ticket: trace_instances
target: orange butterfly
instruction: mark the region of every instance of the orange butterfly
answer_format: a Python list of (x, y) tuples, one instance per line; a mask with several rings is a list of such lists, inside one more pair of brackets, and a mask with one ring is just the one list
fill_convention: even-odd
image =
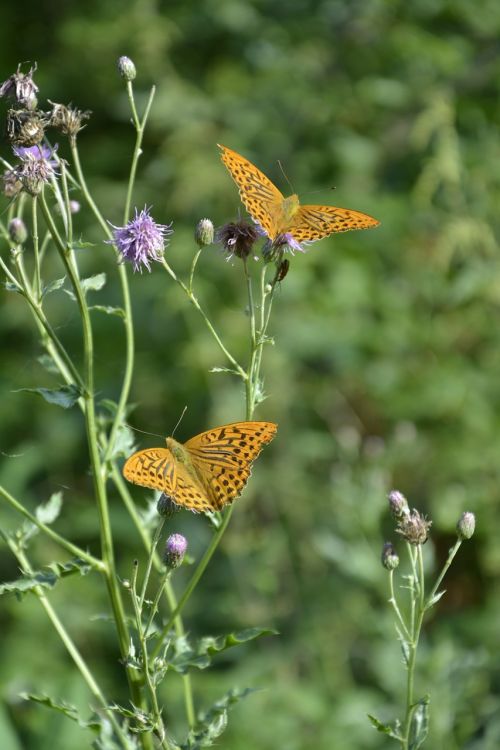
[(123, 468), (123, 475), (130, 482), (150, 488), (160, 490), (167, 495), (177, 504), (194, 511), (212, 511), (219, 510), (239, 496), (250, 475), (252, 462), (256, 459), (263, 447), (275, 437), (277, 425), (270, 422), (248, 421), (220, 426), (195, 436), (183, 444), (170, 437), (166, 438), (166, 448), (150, 448), (134, 453), (126, 462)]
[(221, 159), (238, 186), (241, 199), (254, 221), (261, 225), (273, 243), (280, 235), (291, 235), (297, 243), (321, 239), (333, 233), (377, 226), (380, 222), (372, 217), (358, 211), (331, 206), (315, 205), (300, 205), (298, 196), (294, 194), (286, 198), (270, 180), (253, 164), (235, 151), (218, 144), (222, 152)]

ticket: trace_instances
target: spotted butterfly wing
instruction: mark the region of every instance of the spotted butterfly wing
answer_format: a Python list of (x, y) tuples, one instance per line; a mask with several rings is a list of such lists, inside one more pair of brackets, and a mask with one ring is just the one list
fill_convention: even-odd
[(331, 234), (357, 229), (363, 229), (377, 226), (379, 221), (370, 216), (359, 211), (332, 206), (312, 205), (301, 206), (298, 197), (294, 195), (285, 198), (275, 185), (254, 165), (235, 151), (219, 145), (222, 160), (238, 187), (242, 201), (254, 220), (261, 225), (270, 239), (274, 241), (278, 235), (290, 233), (297, 242), (319, 240)]
[(218, 145), (222, 152), (221, 159), (239, 188), (240, 197), (246, 208), (254, 220), (260, 224), (269, 237), (274, 238), (278, 231), (284, 196), (272, 182), (252, 163), (236, 152), (226, 147)]
[(175, 503), (194, 511), (210, 511), (219, 510), (239, 496), (250, 475), (251, 465), (262, 449), (275, 435), (277, 425), (267, 422), (240, 422), (215, 428), (192, 438), (183, 445), (172, 438), (167, 438), (167, 447), (146, 449), (133, 454), (126, 462), (123, 468), (124, 477), (133, 483), (159, 490), (170, 496)]

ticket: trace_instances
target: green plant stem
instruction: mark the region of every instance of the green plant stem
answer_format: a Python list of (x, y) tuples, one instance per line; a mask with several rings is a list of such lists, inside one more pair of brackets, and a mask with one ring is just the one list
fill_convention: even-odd
[(399, 608), (395, 594), (394, 587), (394, 570), (389, 570), (389, 579), (390, 597), (389, 602), (393, 608), (395, 612), (398, 621), (403, 630), (403, 634), (407, 639), (410, 638), (410, 634), (401, 612)]
[[(92, 694), (97, 701), (109, 720), (124, 750), (130, 750), (130, 744), (115, 716), (114, 711), (110, 710), (110, 703), (105, 697), (91, 672), (50, 602), (41, 586), (36, 586), (34, 592), (46, 612), (54, 627)], [(25, 571), (30, 574), (34, 572), (24, 552), (10, 539), (6, 536), (9, 547)]]
[(36, 526), (55, 542), (75, 557), (82, 559), (94, 568), (101, 572), (105, 572), (106, 566), (102, 561), (72, 543), (57, 533), (49, 526), (38, 520), (36, 516), (31, 513), (2, 486), (0, 484), (0, 494), (9, 505)]
[[(145, 528), (141, 520), (131, 496), (120, 472), (114, 462), (112, 462), (112, 472), (111, 476), (139, 534), (146, 550), (151, 549), (151, 538), (149, 533)], [(189, 727), (193, 729), (196, 719), (190, 673), (182, 674), (185, 709)], [(170, 612), (174, 612), (177, 608), (177, 601), (171, 581), (167, 578), (164, 588)], [(178, 637), (182, 638), (185, 634), (182, 618), (178, 613), (174, 620), (174, 626)], [(159, 556), (156, 552), (153, 556), (153, 563), (157, 571), (161, 571), (164, 567)]]
[(130, 219), (130, 210), (133, 190), (139, 158), (142, 153), (141, 147), (145, 128), (154, 98), (156, 89), (154, 85), (151, 89), (142, 120), (139, 120), (134, 99), (132, 82), (127, 81), (127, 94), (132, 113), (133, 121), (136, 132), (136, 141), (131, 164), (124, 213), (124, 224)]
[(171, 750), (165, 731), (157, 699), (156, 691), (152, 679), (149, 664), (146, 639), (147, 633), (143, 628), (140, 604), (137, 594), (137, 579), (138, 565), (135, 563), (132, 579), (132, 584), (130, 590), (132, 603), (135, 616), (136, 628), (141, 650), (142, 664), (144, 676), (153, 709), (153, 714), (155, 722), (155, 728), (161, 743), (161, 747), (167, 750)]
[(166, 519), (161, 517), (150, 546), (146, 569), (143, 582), (141, 593), (139, 600), (139, 606), (141, 613), (143, 608), (147, 589), (157, 545), (159, 541)]
[[(70, 257), (70, 248), (66, 247), (59, 236), (42, 192), (40, 198), (43, 214), (71, 282), (82, 320), (84, 356), (86, 379), (84, 394), (85, 406), (84, 412), (95, 496), (99, 515), (102, 555), (106, 568), (104, 574), (114, 616), (122, 660), (127, 656), (129, 644), (129, 635), (115, 565), (111, 528), (103, 467), (100, 460), (95, 413), (93, 359), (93, 337), (89, 311), (81, 284)], [(140, 688), (139, 677), (133, 669), (127, 666), (126, 671), (133, 702), (139, 707), (143, 708), (143, 700)], [(144, 748), (151, 748), (151, 739), (145, 733), (141, 738)]]
[(167, 623), (160, 632), (158, 643), (151, 653), (151, 659), (156, 658), (160, 653), (163, 643), (169, 632), (176, 617), (180, 614), (191, 595), (204, 572), (214, 553), (228, 525), (234, 509), (234, 505), (230, 505), (226, 510), (221, 524), (213, 536), (209, 545), (197, 566), (180, 599), (177, 606), (171, 614)]
[(235, 374), (239, 375), (245, 382), (247, 378), (247, 374), (230, 353), (225, 346), (216, 331), (208, 317), (201, 307), (197, 299), (194, 295), (179, 277), (178, 277), (164, 258), (162, 264), (167, 272), (176, 283), (180, 286), (187, 296), (192, 305), (197, 309), (215, 340), (227, 359), (234, 369)]
[(416, 656), (425, 610), (425, 586), (423, 562), (422, 545), (418, 544), (412, 551), (412, 560), (413, 574), (411, 636), (408, 642), (408, 653), (405, 718), (403, 723), (402, 738), (402, 749), (407, 750), (409, 743), (412, 719), (415, 708), (414, 701), (414, 679)]
[[(134, 335), (132, 309), (126, 268), (123, 263), (118, 263), (118, 271), (122, 293), (123, 302), (125, 335), (126, 339), (126, 357), (123, 381), (119, 399), (102, 464), (107, 465), (112, 454), (118, 430), (123, 421), (131, 385), (134, 363)], [(102, 216), (87, 186), (85, 178), (80, 161), (76, 141), (72, 145), (72, 156), (80, 187), (85, 199), (108, 239), (112, 239), (112, 234), (108, 225)]]
[(35, 302), (40, 303), (42, 294), (41, 273), (40, 267), (39, 246), (38, 228), (37, 205), (37, 198), (35, 195), (32, 200), (32, 234), (34, 254), (35, 264), (34, 289)]
[(450, 550), (446, 561), (436, 581), (427, 598), (425, 607), (426, 609), (430, 607), (433, 599), (436, 594), (438, 589), (442, 582), (450, 566), (462, 543), (462, 540), (458, 539)]

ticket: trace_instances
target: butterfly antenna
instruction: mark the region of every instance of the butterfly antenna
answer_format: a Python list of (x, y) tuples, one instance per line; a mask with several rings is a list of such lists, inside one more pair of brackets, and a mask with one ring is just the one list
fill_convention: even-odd
[(291, 190), (292, 194), (294, 194), (294, 188), (284, 169), (280, 160), (278, 160), (278, 165), (283, 175)]
[(133, 426), (129, 423), (126, 423), (129, 428), (136, 432), (137, 432), (155, 437), (159, 437), (159, 438), (163, 439), (166, 437), (163, 435), (161, 435), (142, 430)]
[(184, 408), (173, 431), (172, 432), (172, 437), (174, 436), (175, 432), (180, 424), (187, 410), (187, 406), (184, 406)]

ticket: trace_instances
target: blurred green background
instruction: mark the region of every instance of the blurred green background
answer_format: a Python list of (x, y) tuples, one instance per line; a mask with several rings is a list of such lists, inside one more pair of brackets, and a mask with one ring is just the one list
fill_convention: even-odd
[[(78, 143), (93, 193), (107, 219), (120, 224), (133, 139), (124, 87), (116, 72), (116, 58), (125, 53), (137, 63), (137, 98), (143, 103), (152, 84), (158, 87), (141, 161), (134, 203), (152, 205), (156, 220), (175, 223), (168, 258), (176, 270), (186, 274), (193, 254), (192, 227), (204, 215), (219, 225), (242, 212), (236, 189), (218, 158), (217, 141), (245, 154), (288, 193), (278, 159), (303, 202), (332, 203), (365, 211), (381, 220), (379, 229), (330, 237), (295, 258), (277, 296), (270, 329), (277, 345), (265, 350), (264, 374), (268, 397), (255, 416), (279, 422), (279, 436), (260, 458), (219, 552), (185, 612), (190, 634), (217, 634), (256, 625), (274, 625), (281, 633), (219, 658), (213, 669), (193, 675), (197, 708), (204, 709), (234, 685), (264, 688), (237, 706), (219, 746), (233, 750), (375, 749), (390, 746), (367, 722), (368, 711), (387, 721), (401, 712), (404, 671), (389, 609), (386, 573), (378, 563), (382, 543), (394, 535), (384, 496), (394, 486), (433, 521), (432, 538), (424, 548), (430, 571), (445, 560), (461, 511), (477, 513), (477, 535), (462, 547), (446, 581), (447, 593), (426, 623), (416, 693), (432, 692), (429, 748), (489, 750), (500, 746), (499, 584), (500, 330), (500, 264), (496, 240), (500, 191), (499, 147), (500, 5), (492, 0), (337, 1), (173, 0), (4, 3), (0, 23), (0, 79), (8, 78), (20, 61), (37, 61), (40, 97), (94, 112)], [(57, 528), (94, 552), (99, 550), (83, 423), (78, 411), (65, 412), (15, 388), (56, 384), (37, 362), (41, 351), (29, 312), (20, 297), (1, 291), (0, 482), (32, 508), (62, 488), (66, 504)], [(207, 372), (225, 363), (198, 316), (159, 266), (151, 273), (130, 278), (138, 343), (131, 423), (148, 431), (168, 435), (187, 404), (178, 439), (244, 416), (242, 387), (229, 376)], [(11, 749), (84, 749), (90, 742), (71, 722), (18, 699), (20, 690), (44, 691), (87, 708), (89, 697), (35, 598), (2, 598), (0, 654), (4, 707), (0, 716), (0, 746)], [(110, 625), (94, 617), (106, 609), (104, 591), (96, 575), (63, 581), (50, 597), (111, 696), (127, 700)], [(197, 291), (229, 346), (243, 359), (248, 349), (242, 267), (211, 247), (201, 255)], [(123, 335), (119, 319), (95, 315), (98, 386), (101, 397), (117, 398), (123, 364)], [(109, 285), (94, 298), (104, 304), (120, 304), (113, 257), (87, 211), (75, 217), (76, 234), (97, 244), (79, 255), (85, 274), (107, 271)], [(133, 557), (144, 555), (126, 513), (114, 497), (113, 518), (120, 576), (129, 577)], [(47, 307), (60, 335), (77, 358), (81, 341), (78, 314), (63, 293), (50, 296)], [(204, 519), (184, 513), (174, 520), (197, 556), (211, 533)], [(167, 680), (164, 697), (173, 728), (183, 733), (180, 681), (175, 675)], [(38, 566), (63, 557), (55, 546), (40, 536), (30, 554)], [(18, 576), (16, 561), (1, 549), (2, 580)], [(20, 520), (2, 509), (1, 526), (12, 530)], [(57, 258), (48, 259), (47, 275), (63, 276)], [(142, 506), (149, 493), (135, 487), (134, 496)], [(141, 446), (155, 439), (139, 436)]]

